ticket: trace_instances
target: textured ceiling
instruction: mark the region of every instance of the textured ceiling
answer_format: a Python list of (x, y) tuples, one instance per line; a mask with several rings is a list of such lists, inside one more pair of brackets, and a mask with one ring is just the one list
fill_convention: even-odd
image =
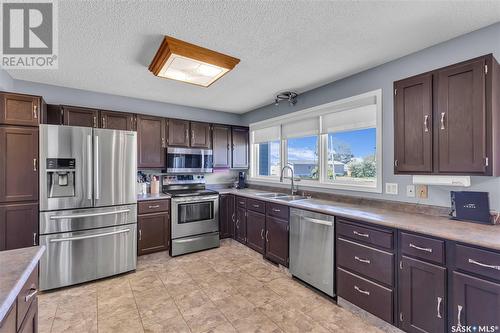
[[(214, 1), (79, 1), (59, 0), (59, 70), (14, 70), (8, 71), (14, 78), (119, 95), (238, 113), (243, 113), (272, 102), (277, 91), (294, 90), (300, 93), (460, 35), (500, 21), (500, 1), (261, 1)], [(239, 58), (241, 62), (235, 69), (210, 87), (206, 88), (154, 77), (147, 68), (164, 35), (168, 35)]]

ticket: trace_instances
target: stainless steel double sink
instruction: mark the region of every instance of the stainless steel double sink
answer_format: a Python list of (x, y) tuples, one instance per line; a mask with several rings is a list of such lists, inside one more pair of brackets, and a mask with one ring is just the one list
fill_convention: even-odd
[(273, 199), (288, 202), (309, 199), (308, 197), (297, 195), (289, 195), (281, 193), (277, 193), (266, 192), (262, 193), (256, 193), (255, 195), (259, 197)]

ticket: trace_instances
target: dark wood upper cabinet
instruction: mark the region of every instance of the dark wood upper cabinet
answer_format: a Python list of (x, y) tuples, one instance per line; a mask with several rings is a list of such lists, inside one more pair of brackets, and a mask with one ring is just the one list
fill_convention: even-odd
[(266, 233), (265, 231), (266, 246), (265, 257), (270, 260), (274, 262), (282, 265), (288, 267), (289, 249), (289, 223), (287, 220), (283, 220), (268, 216), (267, 215), (266, 224)]
[(231, 142), (231, 127), (227, 126), (215, 125), (213, 127), (213, 168), (231, 168), (231, 148), (230, 150)]
[(98, 127), (99, 120), (98, 122), (99, 111), (95, 109), (79, 107), (71, 106), (67, 106), (65, 105), (61, 107), (63, 111), (63, 124), (70, 126), (93, 127)]
[(494, 57), (490, 54), (399, 81), (394, 83), (394, 125), (395, 173), (404, 174), (440, 174), (483, 175), (492, 176), (500, 175), (500, 154), (497, 146), (500, 140), (500, 66)]
[(99, 124), (99, 128), (118, 130), (126, 130), (131, 131), (136, 130), (135, 125), (135, 115), (130, 113), (117, 112), (111, 111), (100, 111)]
[(248, 128), (232, 127), (232, 168), (248, 169), (249, 165), (249, 132)]
[(401, 315), (400, 320), (401, 328), (406, 332), (444, 332), (446, 328), (447, 309), (446, 280), (446, 268), (407, 257), (403, 255), (401, 262), (399, 281), (399, 302)]
[(14, 204), (0, 205), (0, 250), (8, 250), (33, 246), (38, 244), (38, 203), (24, 203), (22, 204)]
[(207, 123), (194, 122), (190, 122), (190, 131), (191, 133), (190, 146), (196, 148), (206, 148), (208, 149), (212, 147), (212, 133), (211, 125)]
[(161, 212), (159, 213), (154, 213), (142, 215), (138, 215), (138, 255), (141, 255), (164, 250), (168, 250), (170, 242), (170, 218), (168, 212)]
[(434, 116), (436, 120), (438, 155), (438, 173), (485, 173), (487, 164), (486, 160), (487, 156), (486, 117), (485, 83), (486, 69), (485, 58), (481, 58), (437, 71), (437, 105)]
[(235, 233), (235, 239), (240, 242), (244, 244), (246, 244), (246, 237), (247, 239), (246, 231), (247, 227), (246, 218), (246, 210), (245, 208), (237, 207), (236, 212)]
[(137, 115), (137, 122), (138, 154), (138, 168), (165, 168), (165, 138), (166, 122), (164, 118), (142, 115)]
[(247, 210), (247, 221), (246, 219), (247, 227), (247, 246), (262, 254), (266, 253), (265, 252), (265, 246), (266, 242), (264, 236), (265, 232), (266, 218), (265, 214), (260, 213), (249, 210)]
[(41, 112), (41, 97), (18, 94), (2, 93), (0, 96), (1, 100), (0, 105), (0, 124), (34, 126), (39, 125)]
[(234, 195), (228, 194), (220, 194), (219, 211), (220, 211), (219, 218), (219, 222), (220, 238), (226, 238), (233, 237), (234, 233), (234, 225), (236, 217), (235, 216), (235, 199)]
[(452, 318), (450, 324), (455, 326), (459, 325), (466, 326), (470, 325), (491, 327), (500, 326), (500, 283), (492, 282), (457, 272), (453, 272), (452, 280), (453, 288), (451, 312)]
[(189, 127), (190, 122), (185, 120), (173, 119), (168, 119), (168, 146), (186, 147), (190, 147), (190, 133), (189, 135), (190, 125)]
[(0, 126), (0, 164), (0, 203), (5, 202), (34, 201), (38, 201), (38, 128), (32, 127), (6, 127)]
[(394, 86), (395, 90), (394, 107), (394, 127), (395, 157), (394, 166), (395, 173), (404, 172), (423, 172), (428, 173), (433, 171), (432, 156), (432, 74), (426, 74), (395, 82)]

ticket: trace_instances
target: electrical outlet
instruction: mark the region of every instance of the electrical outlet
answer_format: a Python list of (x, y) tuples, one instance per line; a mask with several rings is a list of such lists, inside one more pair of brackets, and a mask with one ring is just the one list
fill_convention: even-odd
[(427, 199), (428, 197), (428, 186), (426, 185), (417, 185), (416, 190), (416, 191), (418, 198), (423, 199)]
[(386, 191), (385, 189), (386, 194), (398, 195), (398, 184), (396, 183), (386, 183)]
[(406, 196), (409, 197), (415, 197), (415, 185), (407, 185), (406, 188)]

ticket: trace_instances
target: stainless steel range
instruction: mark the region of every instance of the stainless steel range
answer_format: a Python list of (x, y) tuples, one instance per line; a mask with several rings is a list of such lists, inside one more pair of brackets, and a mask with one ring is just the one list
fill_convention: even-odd
[(171, 195), (171, 230), (172, 236), (171, 255), (175, 256), (220, 246), (219, 245), (219, 226), (218, 219), (219, 197), (218, 192), (211, 190), (205, 189), (205, 179), (203, 175), (195, 174), (189, 175), (171, 175), (163, 177), (163, 185), (162, 189), (164, 193)]
[(137, 216), (135, 187), (137, 170), (136, 164), (137, 144), (136, 133), (132, 132), (69, 126), (40, 125), (40, 244), (45, 245), (47, 249), (40, 261), (40, 289), (46, 290), (88, 281), (136, 269), (136, 251), (137, 241), (136, 232)]

